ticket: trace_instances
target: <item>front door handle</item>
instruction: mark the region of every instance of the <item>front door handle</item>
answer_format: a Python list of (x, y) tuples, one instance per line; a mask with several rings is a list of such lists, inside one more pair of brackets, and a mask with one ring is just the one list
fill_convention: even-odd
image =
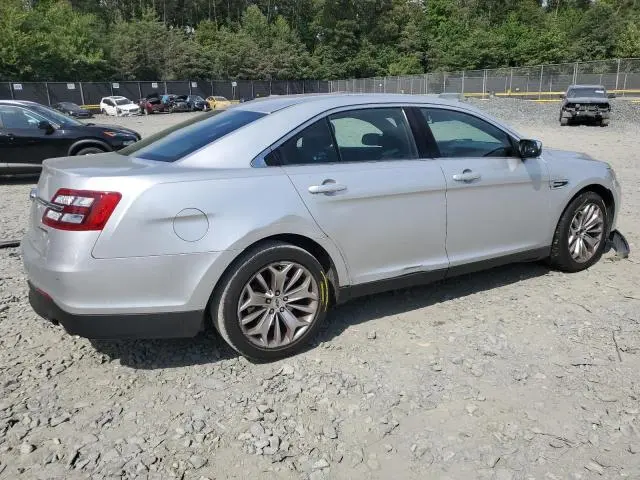
[(313, 185), (308, 187), (309, 193), (314, 194), (329, 194), (338, 192), (346, 190), (347, 188), (346, 186), (332, 182), (325, 181), (320, 185)]
[(481, 178), (481, 174), (473, 172), (469, 169), (465, 169), (461, 174), (454, 174), (453, 176), (453, 180), (461, 182), (471, 182), (477, 180)]

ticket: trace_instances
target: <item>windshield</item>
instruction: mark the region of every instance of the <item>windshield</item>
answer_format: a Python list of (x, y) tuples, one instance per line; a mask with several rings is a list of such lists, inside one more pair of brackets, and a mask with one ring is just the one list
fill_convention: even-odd
[(45, 106), (41, 105), (30, 105), (29, 109), (41, 115), (51, 122), (63, 126), (79, 126), (84, 124), (57, 111)]
[(182, 158), (236, 130), (266, 115), (262, 113), (243, 110), (229, 110), (225, 111), (217, 111), (201, 114), (193, 118), (155, 134), (131, 145), (119, 151), (120, 154), (150, 160), (166, 162), (173, 162)]
[(130, 100), (125, 98), (122, 99), (116, 99), (115, 101), (116, 105), (126, 105), (134, 103)]
[(567, 97), (598, 97), (605, 98), (606, 94), (605, 90), (593, 87), (580, 87), (578, 88), (573, 88), (568, 91)]

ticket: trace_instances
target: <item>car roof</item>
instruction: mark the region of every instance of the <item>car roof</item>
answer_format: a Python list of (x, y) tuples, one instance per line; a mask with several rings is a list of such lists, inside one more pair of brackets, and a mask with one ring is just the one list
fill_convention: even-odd
[[(256, 99), (236, 105), (234, 108), (264, 113), (272, 113), (282, 109), (294, 106), (309, 106), (321, 110), (345, 106), (353, 106), (369, 104), (402, 104), (421, 105), (432, 104), (455, 106), (460, 106), (460, 101), (443, 98), (433, 95), (385, 94), (381, 93), (373, 94), (332, 93), (330, 94), (316, 94), (288, 95), (265, 97)], [(472, 110), (475, 108), (465, 103), (465, 108)]]
[(569, 89), (574, 88), (588, 88), (601, 89), (605, 90), (606, 89), (603, 85), (591, 84), (574, 84), (576, 85), (571, 85), (570, 84)]
[(29, 106), (45, 106), (41, 104), (36, 102), (24, 100), (11, 100), (7, 99), (5, 100), (0, 100), (0, 104), (7, 105)]

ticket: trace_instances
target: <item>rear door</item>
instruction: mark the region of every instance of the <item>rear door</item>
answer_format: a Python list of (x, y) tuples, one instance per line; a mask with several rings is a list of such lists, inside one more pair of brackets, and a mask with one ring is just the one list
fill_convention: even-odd
[(411, 274), (428, 273), (437, 278), (444, 276), (448, 264), (445, 248), (446, 219), (445, 180), (437, 162), (419, 157), (404, 109), (400, 107), (360, 108), (337, 112), (317, 120), (291, 136), (274, 153), (319, 226), (339, 247), (349, 268), (352, 286)]
[(447, 187), (447, 237), (446, 245), (451, 267), (541, 249), (549, 245), (549, 178), (546, 165), (541, 158), (522, 159), (517, 153), (516, 142), (509, 134), (496, 125), (470, 112), (440, 106), (421, 109), (423, 125), (428, 127), (440, 165), (445, 175)]

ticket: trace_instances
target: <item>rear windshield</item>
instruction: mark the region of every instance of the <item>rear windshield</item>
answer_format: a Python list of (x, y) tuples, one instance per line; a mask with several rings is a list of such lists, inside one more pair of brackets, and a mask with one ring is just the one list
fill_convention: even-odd
[(567, 95), (569, 97), (599, 97), (603, 98), (607, 95), (604, 89), (585, 87), (579, 87), (570, 89)]
[(214, 111), (202, 114), (148, 137), (119, 151), (120, 154), (150, 160), (169, 162), (174, 162), (199, 149), (244, 126), (266, 115), (264, 113), (242, 110), (228, 110), (224, 111)]

